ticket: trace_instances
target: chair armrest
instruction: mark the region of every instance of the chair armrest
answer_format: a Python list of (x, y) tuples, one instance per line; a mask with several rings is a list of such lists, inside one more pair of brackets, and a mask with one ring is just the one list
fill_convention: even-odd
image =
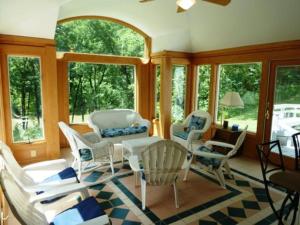
[(81, 135), (85, 138), (85, 139), (91, 143), (96, 143), (101, 141), (101, 139), (97, 133), (93, 132), (89, 132)]
[(212, 141), (210, 140), (204, 143), (206, 144), (204, 145), (209, 146), (213, 146), (213, 145), (222, 147), (227, 148), (231, 148), (232, 150), (235, 146), (231, 144), (223, 142), (216, 141)]
[(97, 158), (105, 157), (110, 156), (112, 157), (114, 153), (114, 147), (113, 143), (112, 143), (108, 141), (102, 141), (94, 144), (92, 144), (91, 149), (92, 156), (94, 159)]
[(224, 159), (229, 157), (226, 155), (218, 154), (207, 152), (194, 151), (194, 155), (205, 157), (209, 158)]
[(150, 121), (146, 119), (142, 119), (144, 118), (141, 119), (137, 121), (141, 126), (145, 126), (149, 129), (151, 125)]
[(75, 184), (65, 185), (61, 187), (49, 190), (43, 193), (38, 195), (34, 195), (30, 197), (29, 202), (32, 203), (40, 202), (48, 199), (62, 196), (75, 192), (81, 192), (85, 197), (89, 196), (86, 186), (82, 184), (78, 183)]
[(24, 171), (35, 170), (41, 170), (41, 169), (45, 170), (57, 169), (62, 168), (63, 169), (67, 167), (68, 165), (65, 159), (59, 159), (55, 160), (52, 160), (40, 162), (32, 164), (22, 167)]
[(139, 172), (144, 170), (140, 168), (138, 156), (137, 155), (133, 155), (131, 156), (130, 156), (128, 160), (129, 160), (129, 162), (131, 169), (135, 172)]
[(88, 126), (93, 129), (94, 132), (98, 135), (101, 140), (102, 137), (100, 132), (100, 128), (95, 124), (93, 122), (90, 118), (91, 117), (88, 117), (87, 122)]
[(46, 191), (54, 189), (67, 185), (71, 184), (78, 183), (77, 179), (75, 178), (70, 178), (62, 180), (47, 182), (42, 182), (34, 185), (30, 185), (24, 186), (23, 187), (26, 191), (31, 193), (41, 191)]
[(175, 132), (180, 131), (184, 131), (184, 125), (183, 124), (175, 123), (176, 124), (171, 124), (170, 131), (171, 135)]

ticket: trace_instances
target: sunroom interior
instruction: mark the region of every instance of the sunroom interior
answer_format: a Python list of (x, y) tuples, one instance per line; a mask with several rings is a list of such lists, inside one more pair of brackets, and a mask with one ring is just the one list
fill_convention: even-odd
[[(285, 167), (293, 171), (297, 157), (292, 135), (300, 131), (300, 26), (300, 0), (236, 0), (190, 1), (196, 4), (185, 10), (178, 5), (181, 0), (153, 0), (149, 1), (129, 0), (11, 0), (0, 0), (0, 140), (10, 148), (17, 162), (23, 166), (38, 162), (64, 158), (71, 164), (72, 157), (68, 140), (60, 130), (57, 122), (62, 121), (81, 134), (94, 131), (87, 123), (90, 114), (96, 110), (129, 109), (135, 111), (143, 118), (150, 121), (149, 136), (158, 136), (162, 139), (171, 139), (170, 126), (182, 122), (192, 112), (199, 110), (208, 112), (213, 120), (208, 130), (201, 136), (199, 143), (220, 138), (233, 145), (246, 127), (247, 132), (244, 142), (234, 157), (228, 160), (234, 176), (225, 177), (226, 187), (221, 187), (209, 171), (193, 168), (189, 173), (189, 179), (183, 181), (183, 171), (179, 172), (178, 187), (180, 208), (175, 207), (172, 187), (147, 187), (146, 211), (141, 208), (141, 187), (134, 182), (136, 178), (128, 163), (121, 163), (122, 143), (114, 144), (114, 156), (115, 174), (100, 182), (92, 183), (108, 172), (100, 168), (84, 175), (83, 183), (105, 212), (111, 224), (274, 224), (278, 219), (273, 212), (265, 195), (260, 193), (265, 188), (256, 145), (277, 139), (281, 147)], [(18, 210), (8, 210), (14, 205), (2, 195), (1, 220), (6, 224), (28, 224), (18, 215)], [(237, 93), (241, 102), (239, 106), (225, 104), (225, 94)], [(279, 207), (284, 197), (284, 191), (273, 187), (272, 194)], [(271, 155), (278, 161), (281, 151)], [(223, 127), (225, 120), (228, 128)]]

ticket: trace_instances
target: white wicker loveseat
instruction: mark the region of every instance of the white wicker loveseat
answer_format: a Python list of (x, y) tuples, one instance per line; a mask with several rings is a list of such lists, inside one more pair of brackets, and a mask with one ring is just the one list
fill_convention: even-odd
[(113, 143), (120, 143), (124, 140), (139, 138), (149, 136), (150, 121), (144, 119), (136, 112), (132, 110), (128, 109), (114, 109), (108, 110), (95, 111), (91, 113), (88, 119), (88, 124), (102, 139), (107, 140)]

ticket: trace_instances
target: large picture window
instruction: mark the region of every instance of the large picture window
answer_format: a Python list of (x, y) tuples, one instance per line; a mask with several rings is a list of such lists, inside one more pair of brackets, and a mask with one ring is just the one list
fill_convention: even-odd
[(42, 112), (41, 87), (41, 76), (40, 59), (39, 57), (19, 56), (8, 56), (9, 85), (11, 110), (12, 136), (13, 142), (30, 142), (44, 139), (43, 119)]
[(238, 92), (244, 104), (244, 108), (222, 107), (219, 103), (218, 112), (218, 122), (220, 123), (222, 114), (225, 119), (229, 121), (229, 126), (236, 124), (243, 128), (248, 125), (248, 131), (256, 132), (257, 128), (257, 121), (259, 102), (259, 92), (261, 77), (261, 71), (262, 67), (261, 63), (249, 63), (245, 64), (224, 64), (219, 66), (219, 91), (218, 100), (220, 101), (224, 96), (228, 92)]
[(88, 115), (95, 110), (99, 110), (119, 108), (134, 109), (135, 97), (135, 67), (131, 65), (95, 64), (73, 62), (69, 64), (69, 101), (70, 123), (85, 123)]
[(199, 65), (197, 69), (197, 92), (196, 105), (197, 109), (205, 111), (208, 111), (209, 99), (210, 83), (211, 69), (211, 65)]
[(185, 106), (186, 86), (186, 81), (187, 67), (184, 65), (174, 65), (172, 68), (172, 109), (171, 107), (172, 115), (172, 122), (179, 122), (184, 120), (185, 116)]

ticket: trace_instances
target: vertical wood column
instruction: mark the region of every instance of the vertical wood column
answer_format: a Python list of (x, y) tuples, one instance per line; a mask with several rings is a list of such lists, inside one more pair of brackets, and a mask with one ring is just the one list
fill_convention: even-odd
[(186, 102), (185, 109), (185, 117), (190, 114), (190, 113), (196, 109), (196, 102), (197, 92), (196, 94), (197, 86), (197, 65), (191, 64), (192, 65), (187, 65), (188, 70), (187, 73), (186, 93), (186, 97), (185, 102)]
[(45, 56), (44, 67), (45, 68), (42, 75), (43, 100), (44, 108), (43, 106), (44, 112), (44, 116), (43, 116), (45, 123), (45, 137), (47, 144), (46, 150), (48, 159), (54, 159), (60, 156), (59, 136), (58, 119), (58, 102), (57, 81), (57, 77), (56, 72), (57, 74), (56, 59), (56, 48), (53, 46), (45, 46)]
[(150, 62), (146, 64), (138, 64), (136, 67), (136, 84), (137, 82), (136, 88), (137, 86), (136, 93), (136, 103), (137, 107), (136, 108), (137, 110), (143, 118), (150, 120), (151, 119), (150, 112), (149, 104), (150, 100), (149, 92), (150, 78), (149, 74), (150, 72)]
[(2, 53), (0, 53), (0, 140), (4, 141), (4, 142), (6, 141), (5, 128), (5, 119), (3, 97), (4, 96), (3, 91), (2, 74), (3, 74), (1, 70), (2, 70), (1, 64), (1, 60), (2, 62), (4, 61), (4, 57)]
[(171, 118), (171, 108), (172, 88), (172, 73), (171, 62), (170, 58), (166, 57), (162, 58), (161, 70), (160, 85), (161, 83), (160, 90), (160, 116), (161, 114), (160, 121), (160, 127), (162, 136), (167, 139), (170, 137), (169, 130), (170, 132)]

